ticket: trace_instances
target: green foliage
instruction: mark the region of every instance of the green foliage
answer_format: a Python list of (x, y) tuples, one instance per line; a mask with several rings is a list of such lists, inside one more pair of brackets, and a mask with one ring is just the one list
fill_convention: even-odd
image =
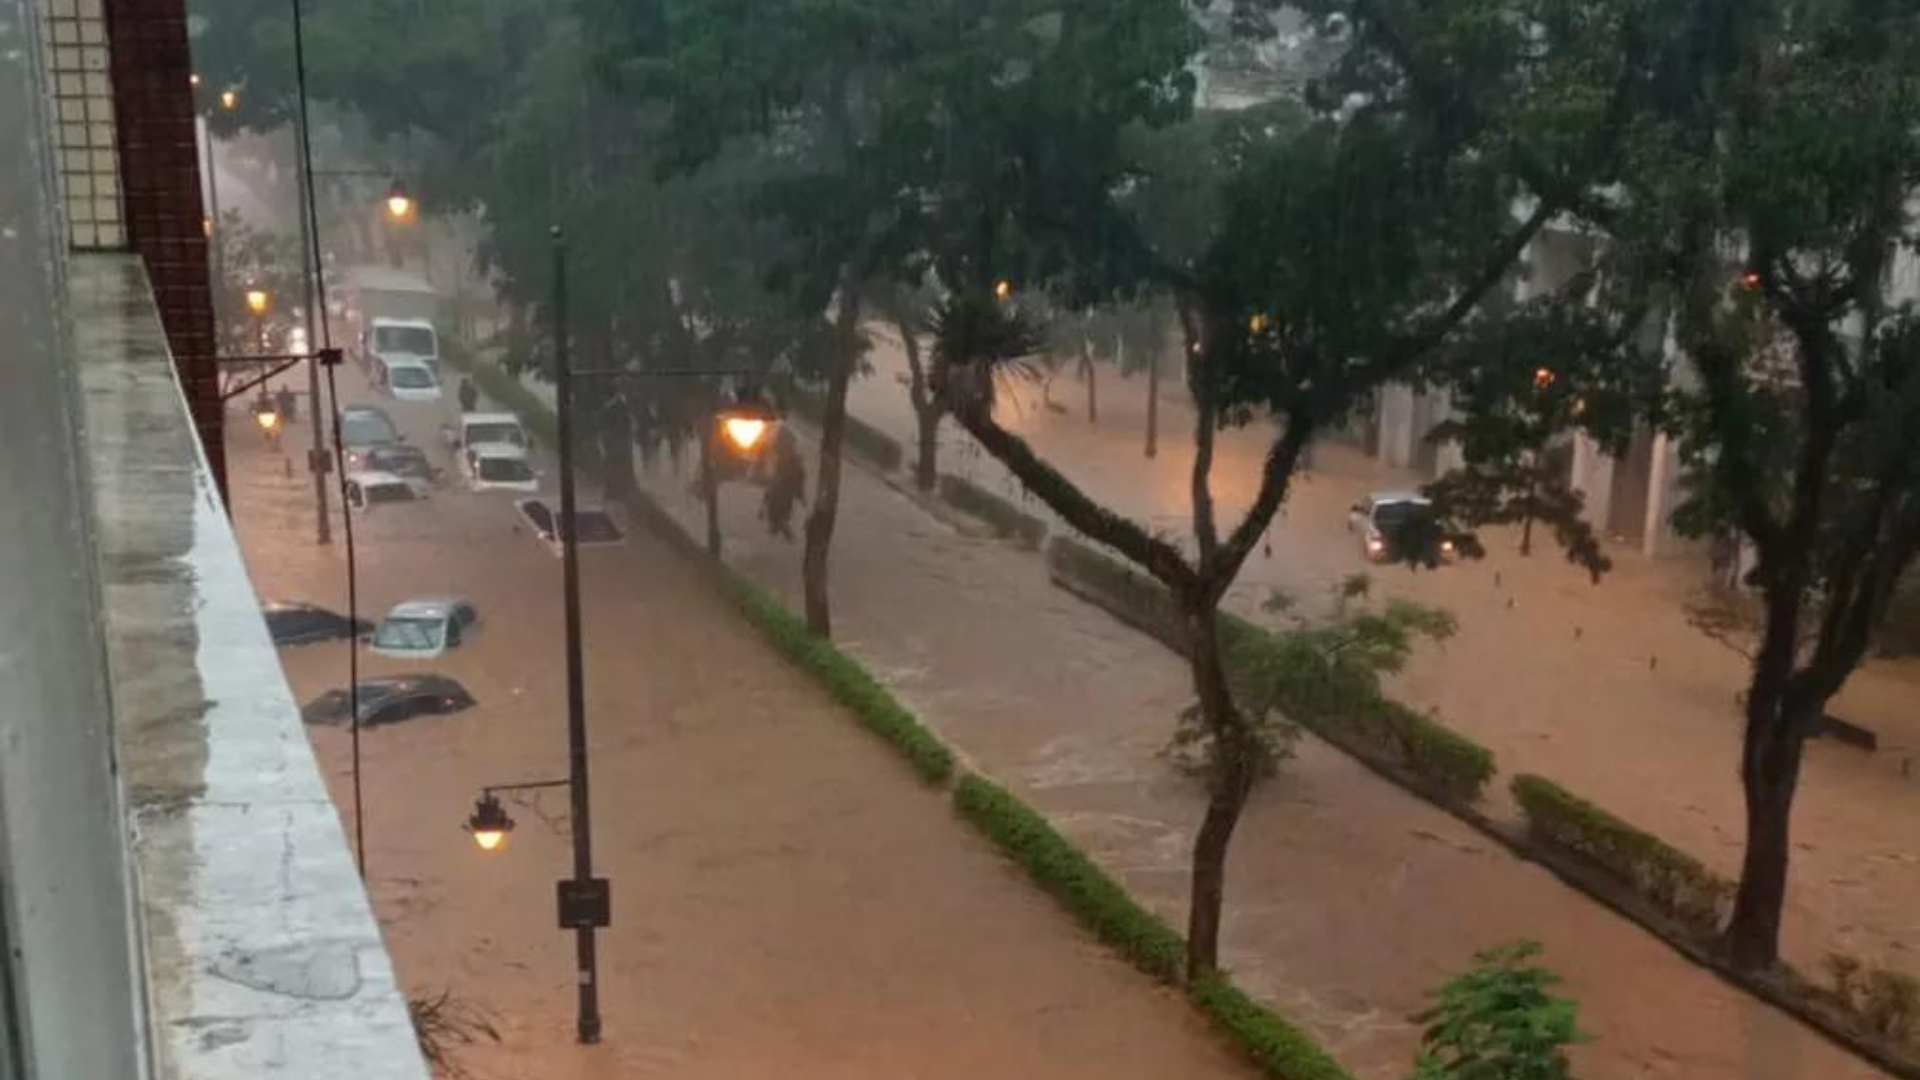
[(836, 700), (852, 711), (867, 728), (893, 744), (922, 778), (930, 783), (946, 783), (955, 772), (954, 754), (859, 663), (845, 655), (830, 641), (811, 633), (803, 621), (765, 590), (727, 570), (727, 586), (737, 608), (798, 666), (815, 676)]
[[(1379, 673), (1398, 669), (1418, 638), (1444, 638), (1454, 626), (1448, 614), (1412, 604), (1392, 604), (1348, 616), (1334, 627), (1274, 633), (1231, 614), (1221, 613), (1219, 634), (1234, 695), (1251, 714), (1272, 710), (1361, 758), (1388, 766), (1434, 798), (1450, 802), (1472, 802), (1496, 772), (1492, 752), (1432, 719), (1387, 698), (1379, 691)], [(1047, 558), (1052, 574), (1090, 596), (1117, 617), (1183, 653), (1189, 635), (1183, 616), (1162, 585), (1075, 540), (1058, 536), (1048, 545)], [(1275, 750), (1284, 748), (1287, 735), (1275, 731)]]
[(1182, 938), (1136, 902), (1125, 890), (1030, 807), (1005, 790), (974, 774), (965, 774), (954, 789), (956, 809), (1027, 870), (1031, 877), (1086, 924), (1100, 940), (1117, 950), (1140, 970), (1165, 983), (1177, 982), (1185, 962)]
[(1862, 963), (1858, 958), (1838, 953), (1828, 953), (1823, 960), (1823, 967), (1831, 979), (1835, 995), (1850, 1006), (1853, 1006), (1857, 985), (1856, 980), (1862, 968)]
[(1244, 1049), (1268, 1076), (1281, 1080), (1352, 1080), (1352, 1076), (1305, 1032), (1257, 1003), (1219, 974), (1209, 974), (1190, 987), (1190, 996), (1215, 1024)]
[(1920, 1017), (1920, 981), (1907, 974), (1883, 968), (1875, 968), (1868, 971), (1861, 990), (1858, 1009), (1863, 1018), (1876, 1032), (1898, 1039), (1905, 1039), (1914, 1032), (1915, 1023)]
[(1607, 872), (1703, 937), (1717, 931), (1733, 893), (1733, 885), (1709, 870), (1697, 860), (1542, 777), (1524, 774), (1513, 777), (1510, 791), (1526, 816), (1529, 832), (1535, 841), (1579, 856)]
[[(849, 414), (845, 421), (844, 439), (847, 450), (883, 472), (893, 472), (901, 469), (906, 453), (900, 443), (889, 434)], [(823, 403), (818, 395), (796, 385), (785, 393), (786, 406), (794, 413), (817, 425), (823, 416)]]
[(1025, 547), (1037, 549), (1045, 538), (1048, 527), (1043, 520), (1020, 509), (1008, 500), (965, 479), (944, 473), (939, 479), (938, 491), (940, 498), (955, 507), (982, 520), (992, 527), (999, 536), (1018, 540)]
[(1572, 1080), (1565, 1047), (1583, 1037), (1576, 1026), (1577, 1003), (1550, 993), (1559, 980), (1553, 973), (1531, 962), (1542, 951), (1537, 943), (1525, 942), (1479, 953), (1476, 968), (1447, 982), (1436, 995), (1436, 1005), (1415, 1018), (1426, 1025), (1412, 1080)]

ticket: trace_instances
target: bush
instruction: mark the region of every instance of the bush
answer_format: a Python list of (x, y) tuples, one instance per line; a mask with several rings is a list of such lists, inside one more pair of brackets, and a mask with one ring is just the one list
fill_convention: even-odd
[[(1237, 699), (1252, 709), (1277, 708), (1289, 718), (1356, 756), (1406, 772), (1423, 792), (1443, 802), (1475, 801), (1497, 770), (1492, 752), (1429, 717), (1382, 695), (1373, 672), (1357, 665), (1330, 663), (1320, 635), (1312, 631), (1273, 633), (1237, 615), (1219, 613), (1219, 632), (1224, 661)], [(1186, 646), (1185, 620), (1163, 585), (1082, 543), (1060, 536), (1048, 544), (1048, 562), (1054, 574), (1095, 595), (1115, 616), (1184, 653)]]
[(1860, 995), (1859, 1012), (1874, 1031), (1898, 1039), (1904, 1039), (1912, 1029), (1915, 1018), (1920, 1014), (1920, 980), (1903, 973), (1876, 967), (1867, 973)]
[(829, 641), (811, 633), (800, 619), (764, 589), (722, 568), (726, 586), (737, 607), (752, 622), (761, 628), (783, 653), (822, 682), (833, 697), (856, 714), (863, 724), (899, 749), (922, 778), (931, 783), (944, 783), (953, 777), (955, 765), (952, 752), (858, 663), (845, 655)]
[(1733, 893), (1733, 884), (1709, 871), (1701, 862), (1542, 777), (1522, 774), (1514, 777), (1510, 789), (1526, 816), (1530, 834), (1536, 841), (1586, 858), (1614, 876), (1701, 935), (1716, 932)]
[(962, 478), (943, 473), (939, 479), (938, 495), (947, 503), (986, 522), (1000, 537), (1017, 539), (1029, 549), (1037, 549), (1045, 537), (1048, 528), (1043, 520), (1020, 509), (1008, 500)]
[(1309, 1035), (1253, 1000), (1218, 974), (1198, 980), (1190, 990), (1191, 998), (1216, 1025), (1245, 1050), (1266, 1074), (1284, 1080), (1353, 1080), (1352, 1075), (1327, 1054)]
[(1541, 950), (1536, 942), (1522, 942), (1478, 953), (1474, 969), (1443, 984), (1432, 1007), (1414, 1018), (1425, 1025), (1413, 1080), (1570, 1080), (1572, 1073), (1565, 1047), (1584, 1038), (1577, 1025), (1577, 1003), (1551, 993), (1561, 981), (1558, 976), (1533, 962)]
[[(883, 431), (849, 414), (846, 418), (844, 438), (847, 451), (862, 458), (881, 471), (892, 472), (900, 469), (905, 459), (905, 450), (899, 442)], [(795, 386), (786, 392), (786, 402), (788, 409), (818, 427), (824, 414), (824, 402), (816, 393)]]
[(1116, 949), (1140, 970), (1166, 983), (1176, 983), (1183, 969), (1185, 952), (1181, 937), (1145, 909), (1080, 850), (1059, 834), (1044, 818), (1008, 791), (978, 776), (963, 775), (954, 793), (955, 808), (1025, 869), (1033, 879), (1087, 925), (1101, 941)]
[(1103, 554), (1086, 543), (1064, 536), (1056, 536), (1047, 546), (1046, 557), (1052, 576), (1091, 592), (1105, 602), (1100, 605), (1119, 619), (1183, 654), (1186, 650), (1187, 633), (1185, 619), (1166, 588), (1151, 577)]

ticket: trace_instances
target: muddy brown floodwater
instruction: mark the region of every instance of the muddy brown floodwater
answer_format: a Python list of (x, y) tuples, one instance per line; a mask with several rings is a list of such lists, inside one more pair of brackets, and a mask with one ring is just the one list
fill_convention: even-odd
[[(448, 990), (492, 1014), (503, 1041), (465, 1049), (461, 1060), (482, 1080), (869, 1078), (1250, 1078), (1255, 1074), (1181, 1000), (1110, 956), (1021, 876), (807, 678), (788, 666), (677, 557), (646, 536), (583, 557), (597, 869), (613, 881), (613, 928), (600, 938), (606, 1042), (587, 1050), (572, 1045), (572, 938), (555, 929), (553, 882), (569, 869), (563, 792), (523, 795), (509, 806), (519, 823), (504, 851), (482, 858), (459, 829), (481, 785), (565, 775), (558, 561), (514, 523), (507, 497), (443, 490), (421, 505), (381, 509), (359, 522), (362, 608), (373, 613), (410, 594), (459, 592), (480, 606), (481, 633), (444, 659), (421, 665), (369, 658), (369, 673), (421, 666), (462, 679), (481, 704), (463, 714), (372, 729), (363, 736), (369, 885), (402, 981), (415, 996)], [(235, 514), (256, 586), (263, 595), (344, 604), (342, 546), (314, 547), (308, 487), (237, 423), (231, 461)], [(302, 701), (345, 681), (345, 644), (284, 650), (289, 678)], [(345, 731), (309, 729), (344, 819), (350, 815), (351, 789)], [(386, 404), (417, 442), (430, 443), (440, 414), (434, 406)]]
[[(1468, 966), (1475, 951), (1522, 938), (1544, 943), (1547, 963), (1565, 975), (1593, 1040), (1575, 1052), (1585, 1080), (1863, 1080), (1884, 1074), (1681, 959), (1656, 940), (1446, 815), (1309, 738), (1279, 776), (1257, 794), (1235, 839), (1229, 872), (1224, 962), (1249, 989), (1309, 1027), (1347, 1064), (1371, 1080), (1404, 1076), (1418, 1040), (1411, 1016), (1439, 982)], [(863, 469), (847, 472), (834, 556), (833, 594), (837, 636), (969, 759), (1031, 800), (1176, 926), (1184, 925), (1186, 860), (1203, 805), (1200, 791), (1158, 757), (1190, 695), (1186, 671), (1165, 649), (1051, 586), (1036, 555), (1001, 543), (963, 537)], [(797, 602), (799, 549), (766, 534), (751, 489), (728, 488), (723, 503), (729, 562)], [(691, 527), (701, 520), (685, 479), (658, 472), (647, 483)]]

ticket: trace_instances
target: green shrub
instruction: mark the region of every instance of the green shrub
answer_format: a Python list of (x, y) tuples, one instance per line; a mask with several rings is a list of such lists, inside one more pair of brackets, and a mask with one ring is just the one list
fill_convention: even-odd
[(1912, 1029), (1916, 1016), (1920, 1014), (1920, 981), (1904, 973), (1876, 967), (1867, 973), (1860, 996), (1859, 1011), (1868, 1024), (1877, 1032), (1898, 1039), (1904, 1039)]
[[(1185, 653), (1187, 636), (1185, 619), (1166, 588), (1151, 577), (1103, 554), (1084, 542), (1058, 535), (1047, 544), (1046, 557), (1052, 575), (1095, 593), (1105, 601), (1104, 607), (1121, 620), (1176, 650)], [(1223, 616), (1223, 636), (1227, 633), (1229, 616)]]
[(1857, 979), (1862, 967), (1861, 961), (1854, 957), (1830, 951), (1823, 961), (1823, 966), (1832, 981), (1834, 994), (1850, 1008), (1854, 1007), (1858, 983)]
[(1585, 857), (1699, 933), (1709, 934), (1717, 930), (1734, 889), (1731, 883), (1709, 871), (1701, 862), (1544, 778), (1525, 774), (1513, 777), (1511, 791), (1526, 816), (1529, 831), (1536, 841)]
[(955, 808), (1023, 868), (1043, 888), (1086, 924), (1100, 940), (1117, 950), (1142, 971), (1164, 982), (1177, 982), (1183, 969), (1185, 953), (1182, 938), (1140, 905), (1124, 889), (1032, 809), (1008, 791), (974, 774), (962, 775), (954, 793)]
[(1200, 1009), (1270, 1076), (1287, 1080), (1353, 1080), (1352, 1075), (1327, 1054), (1310, 1036), (1271, 1011), (1261, 1006), (1220, 975), (1210, 975), (1194, 983), (1189, 994)]
[[(1329, 662), (1324, 635), (1313, 631), (1271, 632), (1235, 614), (1221, 612), (1218, 625), (1224, 661), (1237, 699), (1251, 709), (1277, 708), (1289, 718), (1358, 757), (1392, 766), (1408, 774), (1426, 794), (1443, 801), (1472, 802), (1497, 771), (1492, 752), (1431, 718), (1382, 695), (1373, 671), (1362, 666)], [(1058, 536), (1047, 546), (1051, 572), (1095, 594), (1119, 618), (1184, 653), (1186, 646), (1185, 620), (1163, 585), (1083, 543)]]
[(948, 474), (939, 476), (938, 494), (947, 503), (986, 522), (1002, 537), (1016, 539), (1029, 548), (1038, 548), (1046, 535), (1047, 527), (1043, 520), (1020, 509), (1008, 500), (964, 479)]
[(1414, 1018), (1425, 1026), (1412, 1080), (1571, 1080), (1572, 1071), (1565, 1047), (1584, 1038), (1577, 1025), (1577, 1003), (1551, 993), (1561, 981), (1557, 975), (1533, 962), (1541, 950), (1537, 943), (1523, 942), (1478, 953), (1474, 969), (1447, 981), (1435, 995), (1435, 1005)]
[(893, 744), (926, 781), (942, 784), (951, 778), (956, 767), (951, 751), (862, 667), (827, 640), (811, 633), (803, 621), (764, 589), (722, 568), (727, 588), (737, 607), (789, 658), (820, 680), (835, 699), (854, 712), (864, 725)]
[[(900, 469), (905, 459), (905, 450), (898, 441), (883, 431), (850, 414), (845, 417), (844, 441), (848, 452), (860, 457), (881, 471), (892, 472)], [(823, 420), (824, 402), (816, 393), (796, 386), (788, 389), (785, 395), (788, 409), (818, 427)]]

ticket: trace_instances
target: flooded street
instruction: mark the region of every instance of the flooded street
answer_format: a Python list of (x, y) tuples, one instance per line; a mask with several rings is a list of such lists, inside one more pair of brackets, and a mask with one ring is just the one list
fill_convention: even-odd
[[(1404, 1076), (1419, 1034), (1410, 1018), (1438, 983), (1466, 967), (1477, 950), (1524, 938), (1544, 943), (1546, 963), (1565, 976), (1593, 1041), (1574, 1050), (1580, 1076), (1593, 1080), (1829, 1080), (1883, 1075), (1813, 1032), (1678, 957), (1648, 934), (1310, 737), (1277, 777), (1257, 792), (1235, 839), (1229, 870), (1224, 963), (1244, 985), (1311, 1029), (1343, 1062), (1370, 1080)], [(1158, 757), (1191, 693), (1186, 669), (1166, 649), (1051, 585), (1037, 556), (1008, 544), (963, 537), (857, 466), (846, 471), (832, 577), (837, 637), (978, 768), (1016, 788), (1175, 925), (1184, 925), (1188, 851), (1204, 802), (1201, 790)], [(722, 492), (728, 561), (798, 605), (799, 547), (771, 537), (757, 518), (757, 491), (734, 487)], [(661, 472), (647, 485), (697, 537), (702, 519), (684, 481)]]
[[(480, 634), (437, 662), (367, 661), (367, 673), (426, 667), (461, 680), (480, 705), (455, 715), (369, 729), (363, 735), (368, 881), (403, 983), (415, 997), (448, 990), (490, 1014), (503, 1040), (461, 1051), (460, 1060), (484, 1080), (813, 1077), (1250, 1077), (1254, 1074), (1184, 1003), (1102, 950), (805, 676), (787, 665), (682, 560), (645, 535), (582, 553), (597, 871), (613, 881), (613, 928), (600, 937), (606, 1044), (586, 1051), (572, 1045), (571, 936), (554, 929), (553, 882), (568, 870), (564, 791), (523, 793), (507, 805), (519, 824), (504, 850), (483, 857), (460, 829), (481, 786), (565, 775), (558, 560), (515, 523), (508, 496), (449, 490), (357, 518), (362, 606), (369, 614), (412, 594), (456, 592), (481, 610)], [(342, 546), (314, 547), (309, 488), (237, 424), (232, 471), (236, 522), (260, 593), (344, 606)], [(335, 643), (282, 650), (297, 698), (343, 684), (347, 647)], [(308, 728), (345, 819), (354, 805), (346, 731)], [(383, 402), (416, 444), (431, 447), (441, 408)]]

